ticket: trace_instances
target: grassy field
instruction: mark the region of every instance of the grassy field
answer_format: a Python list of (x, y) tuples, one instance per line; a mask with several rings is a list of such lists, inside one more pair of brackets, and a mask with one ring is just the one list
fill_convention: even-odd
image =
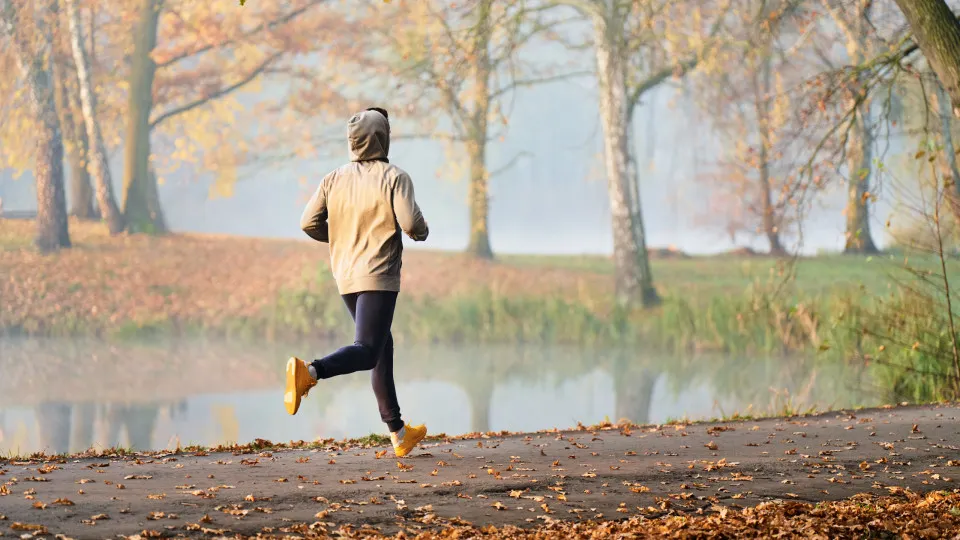
[[(722, 255), (684, 258), (653, 258), (651, 265), (658, 289), (668, 294), (681, 294), (691, 288), (711, 294), (739, 293), (758, 284), (779, 284), (792, 272), (790, 287), (807, 294), (831, 293), (863, 286), (868, 294), (882, 294), (890, 290), (900, 281), (909, 277), (904, 271), (905, 265), (926, 270), (939, 271), (939, 261), (931, 257), (919, 257), (907, 259), (902, 255), (852, 256), (836, 254), (794, 259), (778, 259), (765, 256)], [(502, 263), (521, 268), (557, 268), (612, 277), (614, 269), (612, 260), (608, 257), (594, 256), (558, 256), (507, 255), (500, 257)], [(951, 269), (951, 277), (960, 279), (960, 269)]]
[[(882, 294), (905, 276), (903, 256), (884, 255), (873, 257), (833, 255), (799, 259), (776, 259), (763, 256), (720, 255), (705, 257), (675, 258), (653, 258), (652, 269), (658, 289), (665, 295), (684, 295), (693, 290), (711, 295), (739, 293), (758, 285), (776, 285), (784, 281), (791, 270), (796, 273), (790, 287), (807, 294), (831, 293), (863, 285), (870, 294)], [(577, 290), (585, 288), (592, 294), (609, 295), (612, 291), (613, 262), (608, 256), (501, 255), (495, 264), (472, 260), (455, 253), (410, 250), (405, 257), (404, 292), (414, 295), (444, 296), (489, 289), (507, 295), (540, 296), (558, 293), (576, 296)], [(110, 239), (98, 224), (71, 222), (71, 230), (76, 249), (56, 257), (69, 259), (103, 256), (122, 266), (144, 262), (144, 257), (170, 259), (182, 263), (184, 257), (194, 259), (189, 268), (217, 266), (244, 256), (243, 249), (255, 274), (261, 269), (274, 273), (273, 282), (287, 289), (301, 286), (303, 278), (326, 262), (326, 247), (308, 241), (268, 240), (211, 235), (176, 235), (160, 238), (129, 236)], [(0, 250), (4, 270), (15, 271), (18, 261), (38, 264), (43, 259), (32, 251), (33, 225), (30, 221), (0, 219)], [(919, 258), (910, 262), (911, 266), (937, 270), (938, 261)], [(124, 250), (128, 260), (115, 260), (118, 250)]]
[[(404, 306), (397, 323), (399, 339), (470, 341), (551, 341), (592, 342), (642, 340), (675, 349), (777, 350), (821, 346), (827, 316), (891, 295), (900, 281), (914, 279), (904, 269), (903, 256), (854, 257), (838, 255), (797, 260), (726, 256), (654, 259), (651, 266), (657, 286), (666, 301), (661, 308), (643, 312), (620, 310), (614, 304), (611, 259), (593, 256), (502, 256), (495, 262), (479, 261), (458, 254), (412, 250), (405, 256), (403, 283)], [(31, 248), (32, 222), (0, 219), (0, 272), (4, 302), (0, 315), (0, 329), (35, 334), (135, 333), (140, 328), (175, 330), (191, 329), (240, 331), (268, 336), (343, 331), (348, 325), (328, 269), (325, 246), (307, 241), (273, 240), (208, 235), (130, 236), (108, 237), (99, 224), (71, 222), (74, 248), (46, 257)], [(939, 262), (928, 258), (908, 262), (917, 269), (936, 270)]]

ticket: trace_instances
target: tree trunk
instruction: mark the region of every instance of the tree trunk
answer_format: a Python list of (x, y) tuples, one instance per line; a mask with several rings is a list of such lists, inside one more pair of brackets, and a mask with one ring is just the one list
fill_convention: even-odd
[(63, 132), (65, 150), (70, 167), (69, 200), (69, 214), (83, 220), (99, 219), (93, 203), (93, 191), (86, 165), (88, 150), (87, 138), (75, 113), (74, 104), (69, 86), (69, 80), (71, 72), (63, 63), (58, 63), (56, 75), (56, 86), (59, 87), (55, 91), (56, 103)]
[(854, 120), (848, 145), (848, 202), (846, 208), (846, 238), (844, 253), (873, 254), (879, 251), (872, 239), (869, 211), (869, 183), (871, 175), (873, 138), (869, 123), (870, 106), (868, 102), (861, 106)]
[(18, 25), (16, 7), (7, 0), (0, 2), (0, 16), (3, 27), (13, 45), (14, 53), (27, 88), (31, 110), (37, 123), (34, 175), (36, 184), (37, 204), (36, 232), (35, 244), (41, 252), (50, 252), (70, 246), (64, 186), (63, 161), (63, 143), (60, 124), (57, 113), (52, 66), (53, 36), (51, 27), (43, 16), (53, 16), (56, 12), (56, 0), (50, 0), (37, 9), (42, 15), (32, 21), (39, 43), (39, 49), (33, 51), (17, 33)]
[(613, 232), (616, 294), (618, 302), (625, 304), (639, 303), (645, 307), (658, 303), (659, 298), (652, 284), (652, 276), (642, 268), (648, 267), (645, 241), (637, 238), (630, 203), (630, 157), (628, 143), (628, 106), (622, 49), (617, 45), (620, 38), (605, 20), (596, 20), (595, 27), (600, 111), (604, 140), (605, 159)]
[(769, 168), (769, 152), (767, 143), (762, 142), (760, 152), (760, 170), (759, 170), (761, 193), (763, 206), (763, 226), (764, 232), (769, 244), (769, 250), (771, 255), (780, 256), (785, 254), (785, 251), (780, 240), (779, 231), (776, 220), (776, 213), (773, 201), (772, 185)]
[(475, 38), (473, 42), (473, 108), (468, 130), (467, 152), (469, 157), (470, 173), (468, 193), (470, 216), (470, 237), (467, 252), (482, 259), (492, 259), (493, 255), (489, 239), (489, 172), (486, 166), (486, 148), (490, 102), (489, 80), (491, 73), (491, 62), (489, 50), (490, 30), (490, 23), (492, 0), (482, 0), (477, 7), (478, 18)]
[[(872, 167), (873, 139), (871, 105), (867, 98), (858, 104), (854, 100), (850, 105), (856, 107), (847, 145), (848, 173), (848, 200), (845, 211), (847, 220), (844, 253), (870, 254), (878, 252), (872, 238), (869, 213), (870, 199), (869, 185)], [(849, 25), (849, 33), (847, 45), (848, 54), (853, 65), (860, 65), (865, 61), (867, 54), (867, 24), (871, 3), (861, 0), (856, 4), (853, 20)], [(863, 75), (859, 75), (854, 91), (858, 93), (865, 92)], [(858, 96), (851, 98), (856, 101)]]
[(167, 232), (167, 228), (158, 191), (158, 180), (156, 176), (155, 171), (151, 165), (149, 168), (149, 181), (147, 184), (148, 194), (148, 208), (150, 216), (154, 229), (154, 234), (161, 234)]
[(483, 259), (492, 259), (493, 255), (489, 240), (488, 217), (489, 201), (488, 196), (488, 171), (485, 164), (486, 140), (468, 140), (467, 146), (470, 168), (470, 174), (468, 190), (470, 229), (470, 236), (467, 253)]
[(950, 179), (945, 182), (947, 189), (947, 199), (952, 213), (956, 222), (960, 225), (960, 168), (956, 154), (957, 150), (953, 142), (952, 129), (951, 107), (948, 94), (941, 84), (937, 84), (937, 98), (941, 119), (941, 129), (946, 158), (950, 173)]
[(758, 129), (760, 141), (759, 164), (759, 184), (762, 208), (762, 227), (769, 244), (770, 255), (784, 255), (784, 250), (780, 240), (776, 209), (774, 204), (772, 181), (770, 171), (770, 155), (773, 142), (771, 125), (770, 100), (772, 89), (771, 77), (772, 73), (772, 60), (769, 56), (763, 60), (764, 64), (762, 68), (762, 81), (758, 80), (758, 74), (754, 72), (754, 95)]
[(155, 186), (151, 187), (150, 162), (150, 116), (153, 105), (152, 91), (156, 65), (150, 54), (156, 45), (160, 9), (157, 0), (140, 0), (141, 4), (139, 20), (134, 31), (134, 46), (129, 83), (129, 104), (127, 116), (127, 132), (125, 144), (125, 158), (123, 188), (124, 216), (129, 232), (158, 234), (165, 231), (152, 219), (150, 195)]
[(914, 35), (915, 40), (951, 98), (954, 116), (960, 116), (960, 22), (944, 0), (895, 0), (903, 13)]
[(124, 220), (115, 200), (106, 147), (98, 123), (96, 113), (96, 97), (92, 86), (89, 61), (84, 46), (83, 31), (78, 7), (75, 0), (65, 0), (70, 33), (70, 39), (78, 78), (84, 128), (87, 140), (91, 143), (89, 167), (96, 185), (96, 196), (101, 214), (106, 222), (110, 233), (116, 235), (124, 230)]
[(660, 299), (653, 285), (652, 276), (646, 244), (646, 236), (641, 197), (639, 168), (636, 157), (636, 149), (633, 143), (633, 116), (631, 107), (627, 117), (628, 165), (628, 179), (630, 183), (628, 194), (630, 198), (631, 216), (636, 242), (639, 247), (637, 251), (637, 263), (641, 277), (641, 286), (643, 305), (648, 306), (659, 304)]
[[(64, 149), (58, 121), (50, 95), (49, 103), (36, 105), (48, 110), (42, 114), (40, 130), (37, 134), (37, 147), (34, 171), (38, 204), (37, 219), (37, 235), (34, 243), (43, 253), (71, 247), (68, 225), (64, 185), (63, 156)], [(51, 88), (42, 94), (52, 94)], [(44, 78), (49, 79), (49, 72)]]

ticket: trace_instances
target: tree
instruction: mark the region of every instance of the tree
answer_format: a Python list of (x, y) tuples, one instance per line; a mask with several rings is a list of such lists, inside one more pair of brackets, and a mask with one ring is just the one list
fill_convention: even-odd
[(56, 109), (53, 70), (53, 30), (50, 19), (57, 11), (56, 0), (47, 0), (39, 4), (38, 9), (32, 14), (34, 22), (33, 28), (20, 23), (20, 11), (31, 7), (27, 5), (16, 6), (9, 0), (1, 0), (0, 5), (0, 22), (3, 26), (3, 32), (11, 45), (27, 91), (30, 110), (38, 128), (35, 138), (34, 171), (38, 204), (36, 245), (41, 252), (49, 252), (70, 246), (64, 186), (63, 161), (64, 150), (60, 124)]
[(785, 204), (776, 177), (788, 175), (778, 168), (777, 131), (783, 119), (774, 110), (774, 104), (778, 101), (774, 78), (774, 59), (770, 42), (756, 44), (752, 51), (742, 51), (735, 60), (740, 64), (725, 71), (721, 82), (711, 78), (707, 83), (726, 95), (716, 96), (708, 93), (706, 109), (715, 111), (715, 124), (731, 143), (730, 157), (722, 161), (717, 177), (713, 179), (719, 186), (725, 219), (732, 220), (728, 225), (751, 232), (757, 231), (767, 238), (771, 255), (782, 255), (786, 253), (781, 241), (784, 220)]
[(153, 86), (156, 67), (152, 54), (157, 42), (157, 35), (161, 8), (164, 0), (139, 0), (139, 14), (134, 31), (134, 43), (129, 76), (129, 106), (127, 119), (123, 187), (123, 214), (128, 230), (135, 233), (160, 233), (165, 231), (162, 215), (157, 212), (159, 201), (154, 201), (154, 212), (151, 212), (150, 191), (150, 117), (153, 106)]
[(65, 148), (71, 170), (69, 188), (70, 199), (69, 214), (83, 220), (98, 219), (99, 215), (94, 205), (94, 196), (87, 167), (88, 153), (88, 143), (80, 114), (73, 82), (74, 72), (71, 68), (73, 60), (68, 60), (67, 55), (58, 54), (55, 66), (55, 98), (65, 143)]
[(945, 149), (944, 155), (947, 163), (948, 172), (944, 174), (946, 187), (950, 187), (947, 200), (949, 208), (953, 214), (955, 222), (960, 226), (960, 165), (958, 165), (957, 151), (954, 141), (952, 117), (950, 99), (946, 90), (938, 80), (935, 86), (936, 90), (936, 99), (941, 123), (940, 130), (943, 145)]
[[(296, 80), (324, 80), (315, 72), (302, 69), (295, 61), (327, 48), (327, 41), (314, 39), (316, 35), (350, 34), (332, 20), (315, 11), (325, 0), (303, 0), (296, 2), (274, 0), (227, 13), (217, 5), (186, 0), (140, 0), (129, 77), (129, 102), (126, 125), (124, 183), (124, 213), (129, 231), (161, 233), (166, 230), (158, 195), (158, 178), (152, 161), (151, 136), (160, 132), (210, 144), (218, 155), (223, 154), (225, 142), (220, 134), (236, 120), (230, 111), (216, 127), (216, 136), (182, 125), (185, 119), (197, 119), (206, 108), (224, 100), (266, 76), (287, 75)], [(244, 138), (245, 133), (235, 133), (231, 142)]]
[[(459, 5), (433, 0), (399, 4), (385, 17), (382, 9), (374, 11), (364, 24), (377, 28), (382, 41), (378, 46), (392, 52), (386, 57), (391, 68), (387, 76), (398, 81), (407, 91), (401, 95), (395, 92), (392, 104), (408, 109), (410, 105), (426, 113), (418, 116), (429, 119), (420, 125), (427, 137), (457, 144), (466, 152), (468, 167), (468, 200), (470, 231), (467, 252), (479, 258), (490, 259), (494, 256), (489, 237), (489, 180), (512, 166), (521, 154), (508, 161), (505, 165), (491, 170), (487, 162), (489, 143), (497, 138), (496, 125), (507, 126), (504, 102), (516, 88), (558, 80), (578, 75), (574, 73), (547, 74), (549, 70), (521, 64), (518, 52), (523, 46), (560, 24), (541, 17), (543, 11), (527, 2), (496, 2), (492, 0), (478, 0)], [(450, 131), (438, 129), (428, 112), (438, 108), (443, 111), (451, 126)], [(375, 52), (363, 61), (371, 65), (382, 63), (382, 58)]]
[(766, 237), (771, 255), (785, 255), (783, 236), (798, 224), (802, 210), (798, 196), (807, 189), (804, 175), (797, 174), (796, 157), (808, 151), (802, 132), (804, 128), (793, 111), (797, 108), (789, 89), (808, 77), (802, 64), (810, 23), (794, 1), (745, 0), (737, 3), (734, 11), (739, 15), (732, 22), (728, 38), (712, 60), (694, 80), (699, 86), (700, 106), (712, 119), (711, 124), (725, 142), (726, 152), (720, 159), (717, 173), (709, 177), (716, 206), (709, 212), (724, 221), (732, 242), (740, 232)]
[(954, 115), (960, 117), (960, 21), (944, 0), (894, 0), (903, 13), (914, 35), (914, 39), (942, 83), (952, 102)]
[[(847, 132), (846, 141), (848, 200), (845, 210), (846, 218), (845, 253), (877, 253), (878, 249), (872, 238), (869, 207), (873, 196), (870, 187), (876, 124), (873, 119), (872, 104), (866, 82), (867, 75), (865, 71), (857, 74), (847, 90), (847, 106), (850, 111), (850, 128)], [(874, 0), (855, 0), (853, 6), (843, 5), (837, 0), (820, 0), (844, 36), (849, 63), (856, 66), (864, 64), (871, 54), (870, 15)]]
[(77, 0), (64, 0), (67, 13), (71, 45), (78, 81), (85, 138), (89, 143), (87, 147), (88, 164), (96, 186), (96, 195), (101, 215), (106, 222), (110, 233), (117, 234), (125, 229), (124, 219), (117, 206), (114, 196), (106, 146), (98, 123), (96, 97), (91, 79), (90, 64), (85, 47), (81, 20)]
[[(592, 23), (601, 124), (603, 129), (604, 157), (613, 230), (616, 291), (619, 303), (652, 306), (660, 302), (650, 269), (639, 191), (639, 173), (630, 139), (634, 111), (644, 95), (674, 77), (683, 74), (696, 67), (710, 50), (730, 2), (720, 9), (705, 41), (702, 37), (704, 31), (695, 23), (702, 18), (704, 9), (696, 3), (667, 0), (551, 0), (555, 4), (573, 7)], [(694, 28), (688, 32), (676, 32), (676, 26), (692, 19)]]

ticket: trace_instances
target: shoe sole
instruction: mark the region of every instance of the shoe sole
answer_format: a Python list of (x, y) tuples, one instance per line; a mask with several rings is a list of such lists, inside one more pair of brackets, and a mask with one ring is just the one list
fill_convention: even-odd
[(427, 435), (427, 431), (425, 429), (421, 436), (414, 441), (408, 450), (404, 450), (401, 448), (395, 448), (395, 453), (396, 457), (401, 458), (406, 456), (418, 446)]
[(299, 371), (306, 368), (302, 361), (292, 356), (288, 361), (286, 367), (286, 384), (285, 388), (284, 401), (287, 412), (291, 415), (295, 415), (299, 408), (301, 401), (301, 397), (297, 389), (297, 383)]

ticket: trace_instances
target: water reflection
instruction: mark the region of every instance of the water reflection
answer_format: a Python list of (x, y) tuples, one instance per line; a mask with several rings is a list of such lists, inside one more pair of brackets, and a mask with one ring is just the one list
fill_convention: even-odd
[[(293, 351), (321, 354), (331, 346), (319, 343), (249, 345), (205, 340), (113, 344), (90, 340), (71, 340), (0, 338), (0, 452), (22, 454), (37, 451), (59, 453), (114, 446), (142, 449), (171, 448), (177, 445), (246, 442), (259, 437), (278, 441), (361, 436), (383, 430), (366, 373), (355, 374), (315, 388), (296, 417), (286, 416), (281, 399), (283, 361)], [(427, 422), (433, 432), (457, 433), (498, 430), (533, 430), (624, 418), (639, 423), (660, 423), (672, 418), (701, 418), (746, 411), (765, 412), (785, 405), (784, 392), (790, 392), (792, 406), (818, 405), (836, 407), (875, 403), (878, 398), (863, 391), (862, 375), (850, 367), (824, 365), (815, 358), (759, 359), (708, 357), (670, 358), (623, 350), (490, 346), (461, 348), (446, 346), (403, 346), (397, 351), (398, 390), (405, 419)]]

